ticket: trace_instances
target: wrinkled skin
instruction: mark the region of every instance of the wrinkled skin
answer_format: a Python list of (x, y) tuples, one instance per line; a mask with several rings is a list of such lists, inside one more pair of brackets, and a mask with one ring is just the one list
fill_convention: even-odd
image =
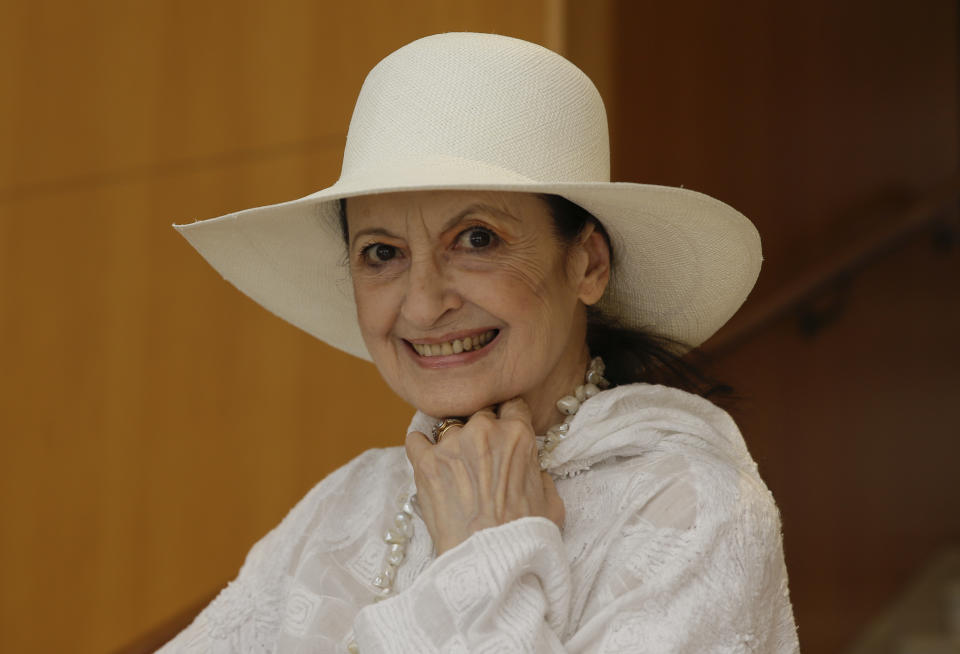
[[(527, 516), (544, 516), (563, 526), (563, 506), (549, 475), (539, 471), (535, 435), (562, 420), (554, 402), (581, 383), (589, 355), (586, 343), (586, 306), (599, 300), (609, 278), (609, 252), (602, 236), (589, 225), (573, 243), (563, 243), (555, 236), (548, 206), (534, 194), (478, 191), (431, 191), (370, 196), (348, 200), (349, 258), (360, 327), (368, 349), (382, 376), (396, 393), (429, 416), (470, 418), (464, 427), (449, 430), (441, 443), (434, 445), (422, 433), (410, 433), (405, 444), (414, 469), (419, 503), (438, 555), (457, 545), (476, 531)], [(438, 357), (423, 356), (415, 348), (493, 331), (497, 336), (481, 349)]]
[(437, 553), (442, 553), (464, 541), (474, 532), (528, 516), (546, 517), (562, 528), (565, 515), (564, 505), (549, 474), (540, 470), (529, 408), (522, 399), (517, 398), (500, 405), (499, 410), (483, 409), (473, 414), (465, 428), (452, 429), (439, 444), (433, 445), (419, 432), (409, 433), (406, 443), (408, 456), (413, 464), (418, 500)]

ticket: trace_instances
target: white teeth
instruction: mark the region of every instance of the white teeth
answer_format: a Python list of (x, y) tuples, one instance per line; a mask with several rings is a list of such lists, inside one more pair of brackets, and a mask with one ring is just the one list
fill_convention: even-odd
[(496, 334), (496, 330), (490, 330), (478, 335), (470, 336), (439, 344), (412, 344), (416, 352), (422, 356), (428, 357), (433, 356), (442, 356), (456, 354), (480, 348), (489, 343)]

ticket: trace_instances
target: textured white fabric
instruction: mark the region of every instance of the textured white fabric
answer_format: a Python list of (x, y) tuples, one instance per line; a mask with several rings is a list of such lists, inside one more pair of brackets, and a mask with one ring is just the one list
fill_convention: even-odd
[(737, 311), (756, 282), (762, 261), (759, 233), (746, 217), (720, 201), (687, 189), (610, 181), (607, 118), (601, 97), (586, 74), (561, 56), (535, 44), (501, 35), (454, 33), (420, 38), (389, 55), (369, 72), (357, 100), (348, 133), (340, 179), (335, 184), (303, 198), (174, 227), (233, 285), (270, 311), (329, 344), (364, 359), (370, 359), (359, 329), (351, 284), (342, 265), (344, 254), (339, 226), (338, 199), (386, 192), (434, 189), (479, 189), (558, 194), (583, 207), (601, 221), (613, 243), (614, 273), (598, 308), (622, 325), (665, 336), (691, 347), (701, 344)]
[[(782, 551), (779, 513), (732, 419), (708, 401), (675, 389), (639, 384), (605, 391), (585, 402), (571, 426), (571, 436), (554, 450), (555, 476), (568, 516), (563, 533), (546, 518), (526, 518), (476, 533), (455, 549), (435, 558), (425, 525), (415, 517), (415, 534), (397, 575), (394, 598), (375, 604), (371, 582), (387, 554), (382, 535), (391, 525), (399, 492), (413, 492), (412, 471), (402, 447), (367, 451), (319, 483), (274, 530), (253, 547), (238, 577), (163, 652), (344, 652), (353, 638), (363, 654), (450, 652), (592, 652), (784, 653), (799, 652)], [(426, 430), (432, 419), (417, 413), (410, 429)]]

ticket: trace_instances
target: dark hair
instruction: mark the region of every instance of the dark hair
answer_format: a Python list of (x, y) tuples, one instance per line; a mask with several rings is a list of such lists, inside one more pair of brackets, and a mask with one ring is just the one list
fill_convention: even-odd
[[(605, 377), (614, 385), (642, 382), (670, 386), (713, 399), (733, 398), (732, 388), (710, 377), (695, 360), (704, 358), (698, 350), (689, 350), (682, 344), (648, 330), (628, 328), (593, 307), (587, 307), (587, 344), (592, 356), (602, 356), (606, 367)], [(561, 196), (550, 194), (539, 195), (548, 206), (553, 219), (555, 235), (563, 243), (570, 246), (588, 224), (592, 224), (605, 240), (610, 250), (611, 270), (613, 270), (614, 253), (609, 236), (603, 226), (594, 216), (577, 204)], [(341, 231), (345, 241), (349, 242), (346, 206), (346, 201), (341, 199), (338, 206)]]

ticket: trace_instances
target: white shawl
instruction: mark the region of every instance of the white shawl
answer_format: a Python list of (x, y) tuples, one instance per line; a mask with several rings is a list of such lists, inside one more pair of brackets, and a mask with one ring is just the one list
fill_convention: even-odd
[[(724, 652), (799, 652), (788, 590), (778, 511), (731, 417), (704, 399), (675, 389), (637, 383), (603, 392), (584, 403), (571, 425), (570, 436), (554, 450), (551, 469), (567, 511), (563, 533), (546, 518), (525, 518), (478, 532), (457, 547), (436, 558), (424, 523), (414, 517), (414, 534), (394, 584), (395, 596), (375, 604), (372, 582), (388, 551), (382, 535), (392, 526), (399, 494), (414, 492), (412, 470), (402, 447), (367, 451), (317, 485), (278, 526), (252, 548), (236, 580), (229, 584), (187, 629), (164, 647), (161, 652), (345, 652), (353, 640), (361, 653), (496, 652)], [(418, 412), (409, 428), (428, 432), (432, 419)]]

